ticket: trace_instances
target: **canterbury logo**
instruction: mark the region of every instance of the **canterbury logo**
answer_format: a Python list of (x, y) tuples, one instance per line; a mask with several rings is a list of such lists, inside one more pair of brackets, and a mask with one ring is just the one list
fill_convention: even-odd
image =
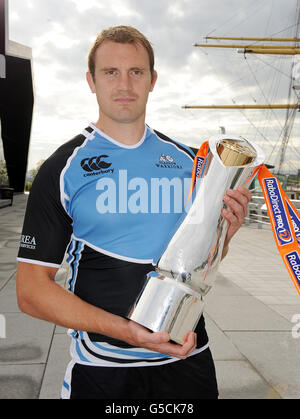
[(81, 161), (81, 166), (84, 170), (88, 172), (92, 172), (96, 170), (102, 169), (106, 169), (110, 167), (112, 163), (108, 163), (104, 161), (102, 161), (103, 158), (107, 158), (110, 157), (106, 155), (102, 155), (98, 157), (86, 158)]

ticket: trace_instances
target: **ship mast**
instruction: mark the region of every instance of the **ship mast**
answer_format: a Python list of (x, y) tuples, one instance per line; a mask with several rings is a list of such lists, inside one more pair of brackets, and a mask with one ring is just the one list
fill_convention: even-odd
[[(208, 36), (204, 39), (214, 40), (251, 41), (246, 44), (213, 44), (205, 43), (203, 44), (195, 43), (194, 46), (204, 48), (232, 48), (237, 49), (237, 53), (250, 54), (287, 55), (295, 56), (296, 55), (300, 55), (300, 38), (296, 36), (295, 38), (253, 37), (218, 37)], [(300, 111), (300, 102), (293, 104), (266, 104), (220, 105), (187, 105), (183, 106), (183, 109), (286, 109), (287, 111), (286, 119), (280, 153), (280, 158), (278, 172), (280, 172), (282, 167), (288, 142), (292, 127), (291, 119), (289, 121), (289, 112), (292, 111), (292, 123), (294, 119), (296, 110)], [(292, 42), (293, 44), (288, 44), (262, 45), (257, 43), (263, 41), (284, 43)], [(290, 97), (292, 88), (298, 89), (300, 87), (292, 85), (293, 79), (291, 81), (289, 88), (289, 99)], [(297, 29), (298, 31), (300, 17), (300, 10), (297, 25)]]
[(185, 105), (181, 107), (184, 109), (299, 109), (300, 112), (300, 103), (296, 104), (264, 104), (260, 105), (258, 104), (230, 105)]
[(218, 37), (208, 36), (204, 38), (206, 39), (225, 40), (236, 40), (249, 41), (247, 40), (254, 41), (265, 41), (288, 42), (300, 42), (300, 38), (287, 38), (279, 37), (281, 38), (275, 37), (277, 38), (271, 37)]
[[(296, 47), (289, 45), (273, 45), (239, 44), (210, 44), (206, 43), (202, 44), (197, 43), (193, 45), (196, 47), (209, 48), (231, 48), (238, 49), (238, 52), (243, 54), (250, 53), (260, 54), (283, 55), (296, 55), (300, 54), (300, 47)], [(259, 41), (262, 38), (253, 38), (251, 39)], [(274, 37), (273, 40), (277, 40)], [(299, 40), (295, 42), (300, 42), (300, 40)], [(280, 38), (283, 39), (285, 38)]]

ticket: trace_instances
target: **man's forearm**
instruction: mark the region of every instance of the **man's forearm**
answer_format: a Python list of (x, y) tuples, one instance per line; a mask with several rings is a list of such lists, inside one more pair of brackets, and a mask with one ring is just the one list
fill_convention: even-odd
[(47, 321), (51, 322), (57, 325), (77, 330), (82, 330), (107, 335), (119, 339), (126, 335), (125, 331), (127, 320), (107, 312), (84, 301), (74, 294), (57, 284), (43, 273), (34, 274), (34, 280), (25, 282), (24, 278), (25, 272), (30, 267), (24, 266), (18, 271), (17, 280), (18, 302), (21, 310), (28, 315)]
[(193, 351), (196, 346), (196, 334), (188, 331), (182, 345), (176, 344), (169, 342), (169, 335), (165, 332), (152, 333), (140, 325), (134, 322), (108, 312), (92, 305), (84, 301), (74, 294), (54, 282), (54, 279), (57, 269), (49, 268), (44, 268), (30, 264), (20, 263), (18, 268), (17, 279), (17, 285), (18, 303), (21, 310), (27, 314), (53, 323), (70, 329), (88, 331), (101, 334), (124, 341), (134, 346), (141, 347), (158, 352), (184, 359)]

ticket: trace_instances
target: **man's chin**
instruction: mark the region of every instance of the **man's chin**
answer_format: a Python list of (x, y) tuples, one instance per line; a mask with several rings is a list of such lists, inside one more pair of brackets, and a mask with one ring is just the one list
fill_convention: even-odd
[(141, 120), (145, 121), (145, 115), (144, 113), (140, 114), (134, 114), (130, 112), (123, 112), (116, 115), (111, 119), (120, 124), (133, 124)]

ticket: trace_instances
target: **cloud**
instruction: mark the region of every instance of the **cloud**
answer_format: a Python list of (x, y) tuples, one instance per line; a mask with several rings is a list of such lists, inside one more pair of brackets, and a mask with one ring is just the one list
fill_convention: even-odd
[[(159, 78), (155, 90), (150, 96), (147, 123), (186, 144), (200, 144), (202, 139), (219, 132), (220, 126), (225, 126), (228, 132), (246, 134), (268, 145), (268, 151), (276, 144), (284, 123), (285, 113), (265, 111), (191, 111), (180, 108), (186, 104), (214, 104), (282, 102), (287, 100), (291, 59), (274, 56), (244, 56), (231, 49), (194, 48), (193, 43), (202, 42), (206, 34), (232, 36), (262, 36), (276, 34), (291, 36), (294, 32), (296, 0), (284, 3), (280, 0), (269, 2), (262, 0), (172, 0), (149, 1), (143, 0), (63, 0), (42, 1), (38, 0), (12, 0), (10, 4), (10, 39), (33, 47), (36, 102), (31, 145), (30, 165), (34, 165), (35, 144), (45, 142), (45, 156), (49, 150), (46, 143), (59, 144), (75, 135), (88, 120), (97, 120), (97, 104), (85, 81), (88, 51), (97, 34), (105, 27), (121, 24), (133, 25), (146, 35), (154, 47)], [(295, 147), (299, 147), (295, 140)]]

